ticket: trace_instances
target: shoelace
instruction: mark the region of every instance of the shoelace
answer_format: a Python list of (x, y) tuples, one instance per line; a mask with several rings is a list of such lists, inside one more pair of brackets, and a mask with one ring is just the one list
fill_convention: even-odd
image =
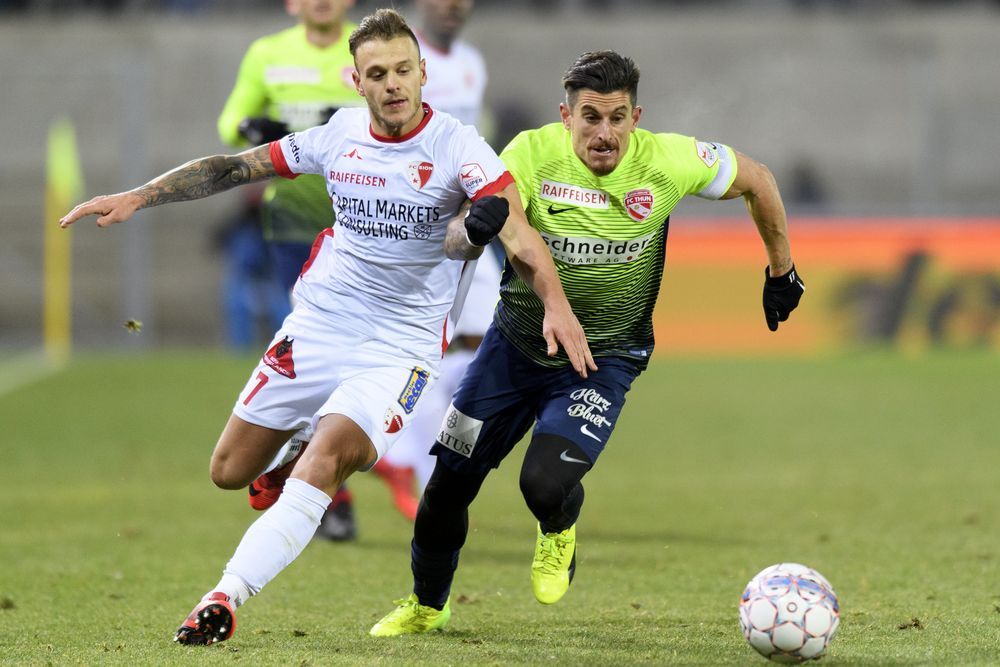
[(410, 598), (406, 598), (393, 601), (397, 606), (396, 613), (400, 615), (410, 608), (413, 608), (413, 616), (408, 620), (407, 625), (416, 625), (423, 621), (427, 620), (431, 617), (441, 612), (431, 607), (427, 607), (419, 604), (419, 602)]
[(561, 563), (563, 553), (567, 546), (566, 542), (562, 540), (557, 536), (551, 538), (543, 534), (541, 549), (541, 557), (542, 565), (539, 569), (543, 570), (547, 574), (557, 574), (562, 570)]

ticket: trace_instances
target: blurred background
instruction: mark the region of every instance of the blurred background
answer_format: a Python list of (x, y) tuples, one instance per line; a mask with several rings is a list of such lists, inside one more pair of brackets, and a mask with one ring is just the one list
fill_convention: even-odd
[[(489, 72), (485, 134), (498, 150), (519, 130), (557, 120), (561, 72), (583, 51), (610, 47), (633, 57), (641, 68), (642, 127), (726, 143), (770, 166), (779, 182), (789, 214), (794, 256), (810, 290), (790, 327), (769, 338), (758, 309), (765, 254), (741, 202), (683, 202), (672, 217), (666, 276), (657, 317), (658, 354), (819, 352), (859, 345), (1000, 348), (1000, 86), (995, 72), (1000, 71), (1000, 1), (731, 0), (727, 1), (611, 0), (478, 0), (462, 36), (483, 51)], [(215, 125), (246, 48), (256, 38), (294, 24), (280, 0), (0, 0), (0, 129), (7, 158), (0, 163), (0, 350), (8, 359), (44, 347), (46, 307), (68, 311), (73, 347), (90, 350), (248, 346), (228, 336), (224, 301), (225, 230), (249, 203), (241, 191), (140, 212), (133, 223), (101, 231), (89, 223), (75, 226), (63, 256), (50, 248), (46, 273), (46, 231), (64, 211), (52, 181), (74, 182), (72, 159), (59, 166), (76, 143), (83, 176), (78, 200), (134, 187), (191, 158), (233, 151), (221, 143)], [(46, 298), (46, 280), (68, 270), (69, 304)], [(260, 315), (248, 347), (257, 350), (273, 329)], [(359, 0), (349, 15), (354, 22), (383, 4)], [(122, 324), (141, 320), (139, 336)], [(394, 3), (406, 15), (408, 3)]]

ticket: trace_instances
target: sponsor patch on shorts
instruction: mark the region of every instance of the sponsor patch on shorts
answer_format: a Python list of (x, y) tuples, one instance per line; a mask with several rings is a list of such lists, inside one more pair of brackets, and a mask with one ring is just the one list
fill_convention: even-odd
[(385, 413), (384, 420), (384, 433), (393, 434), (399, 432), (403, 426), (403, 420), (401, 416), (395, 412), (392, 408), (388, 408)]
[(437, 437), (437, 442), (460, 455), (470, 458), (474, 449), (484, 422), (469, 416), (456, 409), (454, 404), (450, 404), (440, 431)]
[(263, 358), (264, 363), (278, 373), (291, 379), (296, 378), (292, 353), (292, 349), (294, 340), (286, 335), (282, 341), (278, 342), (269, 349), (265, 354)]
[(429, 378), (429, 372), (419, 367), (414, 367), (406, 384), (398, 399), (399, 404), (407, 414), (411, 414), (422, 392), (427, 385)]

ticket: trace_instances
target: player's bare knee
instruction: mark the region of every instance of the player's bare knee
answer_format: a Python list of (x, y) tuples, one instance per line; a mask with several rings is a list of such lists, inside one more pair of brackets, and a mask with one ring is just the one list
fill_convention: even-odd
[(210, 478), (217, 487), (227, 490), (241, 489), (249, 485), (255, 476), (236, 466), (230, 457), (217, 451), (213, 455), (210, 464)]

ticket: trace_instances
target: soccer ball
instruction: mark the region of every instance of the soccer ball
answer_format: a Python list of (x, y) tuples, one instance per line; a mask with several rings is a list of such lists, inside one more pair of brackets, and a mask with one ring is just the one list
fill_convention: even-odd
[(763, 570), (751, 579), (740, 598), (739, 609), (739, 621), (744, 636), (752, 647), (763, 656), (777, 662), (794, 663), (821, 657), (838, 629), (840, 616), (838, 599), (830, 583), (818, 572), (804, 565), (793, 563), (779, 563)]

